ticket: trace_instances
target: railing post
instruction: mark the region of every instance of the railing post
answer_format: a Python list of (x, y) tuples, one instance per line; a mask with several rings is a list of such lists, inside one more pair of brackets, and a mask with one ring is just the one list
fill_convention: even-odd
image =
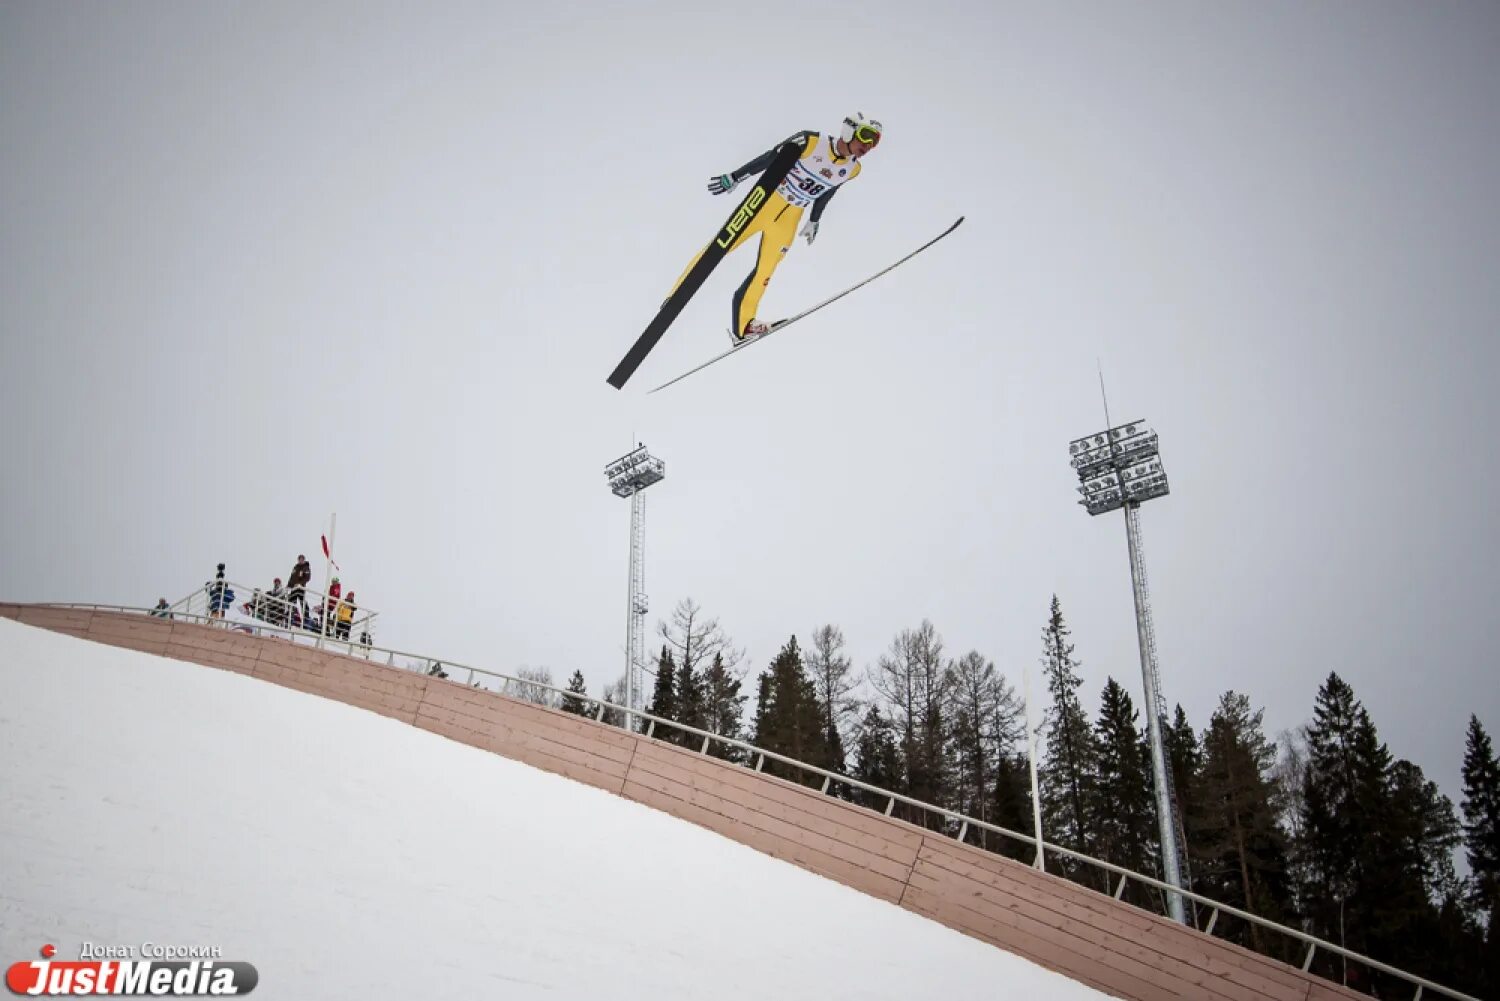
[(757, 761), (755, 769), (758, 772), (762, 771), (765, 758), (763, 753), (757, 755)]
[(654, 737), (654, 731), (656, 723), (655, 719), (648, 720), (648, 725), (645, 736), (649, 739)]
[(702, 746), (700, 750), (700, 755), (707, 755), (712, 737), (705, 735)]
[(821, 788), (820, 793), (826, 795), (828, 791), (831, 781), (831, 776), (825, 776), (824, 781)]
[(968, 823), (967, 819), (964, 819), (961, 824), (960, 830), (957, 836), (957, 841), (960, 843), (964, 843), (967, 831)]
[(1212, 911), (1209, 921), (1204, 930), (1204, 934), (1212, 935), (1217, 919), (1220, 913), (1219, 909), (1216, 906)]
[(1301, 968), (1305, 972), (1309, 971), (1317, 946), (1315, 942), (1309, 943), (1308, 951)]
[(596, 722), (602, 722), (606, 707), (606, 703), (602, 701), (598, 704), (598, 709), (596, 715)]
[(1117, 900), (1121, 900), (1127, 881), (1128, 877), (1122, 874), (1119, 883), (1113, 896)]
[(888, 804), (883, 814), (888, 817), (891, 815), (897, 800), (893, 797), (890, 797)]

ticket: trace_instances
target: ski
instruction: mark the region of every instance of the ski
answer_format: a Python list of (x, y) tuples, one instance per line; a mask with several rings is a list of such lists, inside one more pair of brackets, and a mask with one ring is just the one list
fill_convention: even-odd
[(607, 379), (608, 383), (620, 390), (694, 295), (725, 256), (727, 250), (796, 163), (801, 151), (798, 143), (786, 142), (780, 147), (776, 156), (743, 198), (681, 284), (666, 301)]
[(772, 323), (767, 331), (731, 348), (688, 371), (649, 391), (653, 393), (672, 385), (708, 367), (769, 337), (785, 327), (806, 317), (882, 276), (926, 250), (956, 230), (966, 217), (961, 217), (943, 232), (904, 257), (877, 273), (825, 300), (792, 316)]

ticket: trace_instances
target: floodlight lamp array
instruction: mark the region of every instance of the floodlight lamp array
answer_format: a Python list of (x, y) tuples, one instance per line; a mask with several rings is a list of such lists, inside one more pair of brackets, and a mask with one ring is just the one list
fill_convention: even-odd
[(651, 456), (643, 445), (607, 465), (605, 471), (612, 492), (618, 496), (627, 497), (663, 479), (666, 473), (663, 460)]
[(1132, 422), (1070, 442), (1071, 463), (1079, 475), (1081, 485), (1077, 488), (1082, 497), (1079, 503), (1093, 516), (1165, 495), (1169, 492), (1166, 476), (1159, 457), (1157, 435), (1141, 422)]

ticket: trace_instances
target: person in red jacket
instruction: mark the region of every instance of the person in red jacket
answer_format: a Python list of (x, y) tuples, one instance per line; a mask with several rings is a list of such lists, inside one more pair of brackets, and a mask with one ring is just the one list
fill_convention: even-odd
[(338, 577), (334, 577), (330, 585), (326, 600), (325, 617), (325, 621), (328, 621), (327, 617), (334, 614), (339, 599), (342, 593), (342, 586)]

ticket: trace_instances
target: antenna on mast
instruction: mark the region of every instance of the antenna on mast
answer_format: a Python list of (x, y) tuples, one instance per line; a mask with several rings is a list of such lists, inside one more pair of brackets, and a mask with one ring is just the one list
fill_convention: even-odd
[(1096, 363), (1098, 366), (1098, 370), (1101, 393), (1101, 398), (1103, 402), (1106, 429), (1111, 427), (1108, 408), (1107, 397), (1105, 390), (1105, 385), (1102, 373), (1102, 362), (1096, 355)]

